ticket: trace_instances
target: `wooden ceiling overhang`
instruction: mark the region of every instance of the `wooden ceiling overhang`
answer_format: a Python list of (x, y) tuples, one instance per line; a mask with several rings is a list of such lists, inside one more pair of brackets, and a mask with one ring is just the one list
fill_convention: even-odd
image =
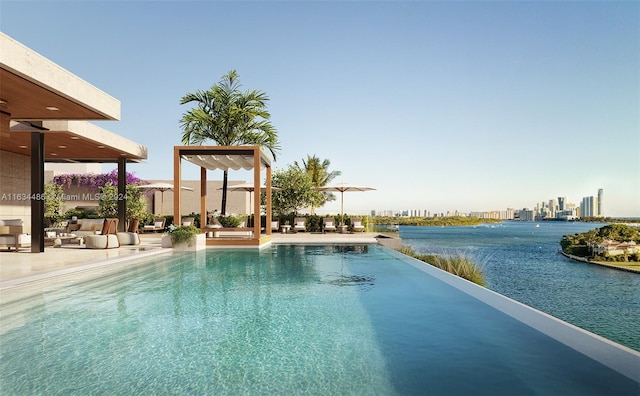
[(0, 150), (29, 155), (31, 148), (30, 132), (38, 132), (44, 134), (46, 162), (115, 162), (123, 158), (130, 162), (139, 162), (147, 158), (147, 149), (143, 146), (85, 121), (90, 120), (120, 120), (120, 102), (97, 88), (4, 34), (0, 32)]

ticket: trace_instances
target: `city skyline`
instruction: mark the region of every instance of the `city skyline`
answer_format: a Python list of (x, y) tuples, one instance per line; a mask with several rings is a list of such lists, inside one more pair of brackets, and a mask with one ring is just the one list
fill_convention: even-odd
[[(471, 216), (485, 218), (513, 219), (519, 216), (519, 212), (529, 211), (533, 212), (532, 216), (540, 216), (543, 218), (552, 218), (570, 220), (578, 218), (593, 217), (611, 217), (606, 214), (604, 203), (604, 189), (597, 189), (597, 196), (587, 196), (581, 198), (581, 202), (577, 204), (568, 200), (566, 196), (561, 196), (544, 201), (539, 201), (531, 207), (526, 206), (521, 208), (511, 207), (481, 211), (474, 211), (448, 210), (444, 212), (433, 212), (427, 209), (407, 209), (393, 210), (389, 209), (379, 210), (371, 209), (371, 215), (386, 216), (432, 217), (449, 216)], [(590, 209), (587, 205), (591, 205)], [(584, 209), (587, 207), (588, 211)]]
[[(468, 212), (533, 205), (532, 197), (568, 196), (575, 202), (600, 187), (606, 190), (606, 214), (615, 217), (640, 217), (640, 167), (637, 162), (640, 145), (640, 27), (638, 2), (219, 2), (31, 2), (3, 0), (0, 20), (3, 32), (122, 102), (120, 121), (97, 123), (102, 127), (148, 147), (148, 161), (128, 167), (142, 180), (169, 179), (173, 176), (172, 149), (181, 142), (180, 118), (189, 108), (178, 103), (186, 93), (208, 89), (230, 70), (237, 70), (244, 88), (264, 91), (269, 97), (268, 107), (282, 146), (273, 168), (282, 169), (311, 155), (331, 161), (331, 169), (343, 173), (335, 181), (374, 187), (375, 191), (345, 194), (345, 213), (367, 213), (372, 209), (427, 208), (433, 212), (456, 210)], [(340, 200), (325, 205), (325, 211), (339, 213)], [(182, 174), (186, 180), (199, 178), (195, 167)], [(252, 180), (240, 171), (228, 175), (233, 180)], [(209, 179), (222, 179), (221, 172), (211, 172)], [(248, 29), (238, 29), (239, 17)]]

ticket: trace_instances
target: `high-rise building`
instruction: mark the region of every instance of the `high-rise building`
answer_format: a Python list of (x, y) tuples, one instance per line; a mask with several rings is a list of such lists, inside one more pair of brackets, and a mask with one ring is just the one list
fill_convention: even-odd
[(565, 206), (566, 201), (566, 197), (558, 197), (558, 209), (559, 211), (563, 211), (566, 209)]
[(602, 189), (598, 189), (597, 202), (597, 212), (596, 216), (600, 217), (604, 217), (603, 197), (603, 189), (601, 188)]

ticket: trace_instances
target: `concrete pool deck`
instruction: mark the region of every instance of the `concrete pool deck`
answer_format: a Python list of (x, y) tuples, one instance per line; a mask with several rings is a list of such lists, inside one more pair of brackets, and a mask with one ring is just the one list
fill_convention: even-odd
[[(157, 254), (170, 252), (171, 249), (161, 249), (161, 240), (162, 234), (140, 234), (141, 244), (134, 246), (122, 246), (116, 249), (87, 249), (82, 246), (70, 244), (58, 248), (46, 247), (44, 253), (31, 253), (29, 249), (22, 249), (17, 252), (0, 251), (0, 289), (21, 283), (21, 280), (28, 281), (35, 277), (46, 278), (48, 274), (58, 274), (62, 272), (91, 267), (100, 262), (103, 267), (111, 261), (130, 258), (134, 258), (148, 254), (153, 251)], [(272, 235), (272, 244), (373, 244), (378, 243), (396, 248), (400, 243), (398, 238), (377, 238), (380, 233), (364, 233), (344, 234), (334, 233), (326, 234), (304, 233), (295, 233), (283, 234), (277, 233)]]

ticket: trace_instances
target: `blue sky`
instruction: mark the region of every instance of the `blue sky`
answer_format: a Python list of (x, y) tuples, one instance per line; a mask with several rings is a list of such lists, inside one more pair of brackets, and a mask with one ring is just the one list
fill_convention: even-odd
[[(331, 161), (332, 169), (343, 172), (337, 180), (374, 187), (376, 191), (345, 194), (345, 211), (420, 209), (433, 212), (519, 209), (563, 195), (576, 204), (604, 187), (606, 215), (640, 217), (640, 2), (438, 2), (416, 1), (285, 2), (143, 1), (134, 2), (2, 1), (0, 5), (0, 30), (121, 101), (122, 120), (98, 125), (149, 147), (149, 161), (129, 168), (143, 179), (168, 179), (172, 177), (172, 146), (180, 144), (179, 118), (189, 108), (178, 103), (184, 94), (209, 87), (232, 69), (237, 69), (244, 88), (266, 91), (273, 124), (278, 129), (282, 150), (273, 166), (280, 170), (313, 154)], [(197, 179), (200, 171), (196, 167), (183, 173), (184, 178)], [(327, 205), (323, 210), (335, 213), (340, 211), (339, 201)], [(245, 173), (231, 172), (230, 179), (251, 180)], [(209, 179), (221, 178), (221, 172), (211, 172)]]

